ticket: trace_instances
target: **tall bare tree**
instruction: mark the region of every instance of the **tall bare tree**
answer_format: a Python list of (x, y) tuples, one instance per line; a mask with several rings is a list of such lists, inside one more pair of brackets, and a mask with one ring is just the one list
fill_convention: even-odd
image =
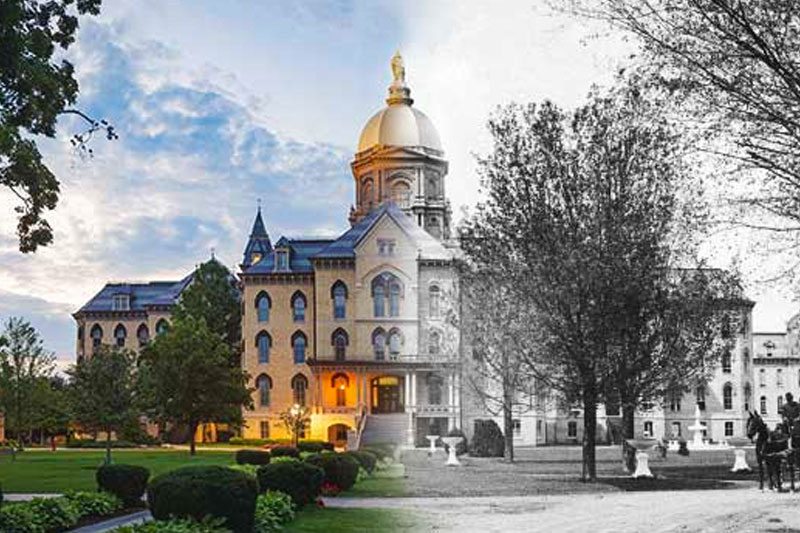
[(686, 127), (700, 126), (722, 142), (709, 146), (740, 163), (738, 170), (746, 170), (763, 184), (759, 193), (741, 200), (763, 212), (779, 217), (778, 224), (765, 228), (796, 233), (800, 228), (800, 68), (800, 10), (795, 0), (573, 0), (570, 4), (573, 11), (585, 16), (601, 18), (636, 36), (641, 44), (641, 61), (658, 81), (684, 103)]

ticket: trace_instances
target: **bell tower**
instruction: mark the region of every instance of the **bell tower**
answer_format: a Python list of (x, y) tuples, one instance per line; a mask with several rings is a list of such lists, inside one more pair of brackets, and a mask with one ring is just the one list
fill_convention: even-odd
[(451, 207), (445, 195), (445, 179), (448, 167), (438, 134), (431, 120), (413, 105), (414, 101), (405, 79), (405, 66), (401, 55), (397, 51), (390, 62), (393, 80), (388, 89), (387, 105), (371, 117), (362, 131), (359, 141), (358, 150), (351, 165), (355, 183), (355, 206), (351, 208), (350, 221), (352, 225), (383, 203), (393, 202), (434, 237), (441, 240), (450, 238)]

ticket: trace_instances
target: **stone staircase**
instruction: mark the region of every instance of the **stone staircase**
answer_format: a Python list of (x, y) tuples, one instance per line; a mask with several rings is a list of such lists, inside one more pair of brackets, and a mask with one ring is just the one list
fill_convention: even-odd
[(407, 439), (408, 419), (408, 415), (404, 413), (396, 413), (392, 414), (371, 414), (367, 415), (361, 439), (361, 446), (367, 446), (380, 443), (405, 444)]

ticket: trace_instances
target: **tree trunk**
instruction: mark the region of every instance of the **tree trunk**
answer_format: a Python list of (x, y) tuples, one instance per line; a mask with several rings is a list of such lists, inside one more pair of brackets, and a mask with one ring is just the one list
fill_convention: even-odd
[(583, 395), (584, 403), (584, 428), (582, 458), (583, 460), (583, 473), (582, 480), (592, 482), (596, 481), (596, 452), (595, 448), (597, 415), (596, 410), (597, 398), (597, 394), (593, 383), (584, 387)]
[(107, 465), (111, 464), (111, 430), (110, 428), (106, 428), (106, 432), (107, 436), (106, 441), (106, 453), (105, 464)]
[(505, 446), (505, 459), (510, 462), (514, 462), (514, 446), (513, 441), (514, 437), (513, 432), (513, 422), (511, 405), (509, 403), (505, 403), (503, 407)]
[(622, 412), (622, 438), (621, 451), (623, 463), (626, 469), (632, 473), (635, 469), (635, 451), (628, 446), (627, 439), (634, 439), (634, 424), (635, 406), (633, 402), (623, 401), (621, 406)]
[(190, 422), (189, 425), (190, 451), (190, 455), (195, 457), (196, 453), (196, 443), (195, 441), (197, 428), (198, 426), (198, 422)]

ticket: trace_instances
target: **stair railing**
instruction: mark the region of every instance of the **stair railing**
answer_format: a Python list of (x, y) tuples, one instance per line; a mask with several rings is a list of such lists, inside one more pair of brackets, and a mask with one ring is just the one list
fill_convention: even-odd
[(360, 449), (361, 445), (362, 438), (366, 424), (367, 415), (366, 410), (366, 406), (363, 404), (360, 408), (359, 413), (357, 417), (357, 425), (356, 446), (356, 450)]

